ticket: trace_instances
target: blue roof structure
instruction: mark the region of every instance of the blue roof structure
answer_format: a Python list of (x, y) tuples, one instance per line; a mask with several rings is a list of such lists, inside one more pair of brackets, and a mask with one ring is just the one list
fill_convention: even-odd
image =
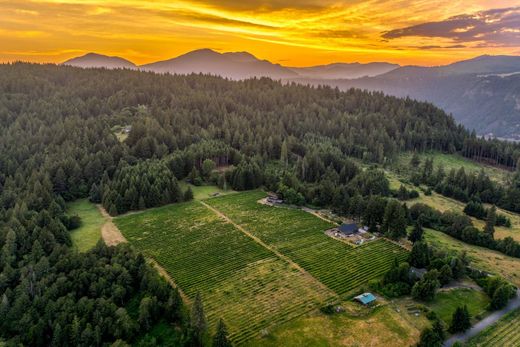
[(353, 223), (351, 224), (343, 224), (338, 227), (338, 230), (342, 233), (349, 235), (356, 233), (358, 231), (358, 227), (357, 224)]
[(355, 299), (362, 303), (362, 304), (367, 305), (376, 300), (376, 297), (371, 293), (364, 293), (360, 295), (355, 297)]

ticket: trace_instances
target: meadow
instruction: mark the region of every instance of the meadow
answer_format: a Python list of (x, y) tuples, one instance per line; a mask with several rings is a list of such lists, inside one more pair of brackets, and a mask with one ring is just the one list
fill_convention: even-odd
[[(462, 166), (466, 172), (474, 172), (478, 173), (482, 170), (493, 180), (500, 183), (507, 182), (511, 172), (507, 170), (494, 166), (488, 165), (474, 161), (457, 154), (448, 154), (437, 152), (426, 152), (418, 154), (422, 164), (427, 159), (433, 159), (435, 169), (439, 165), (443, 165), (445, 172), (449, 172), (452, 169), (459, 170)], [(393, 164), (394, 171), (401, 173), (409, 172), (410, 163), (413, 153), (411, 152), (406, 152), (399, 155), (397, 159)]]
[(179, 181), (180, 185), (183, 190), (187, 189), (187, 187), (191, 187), (193, 194), (193, 198), (196, 200), (203, 200), (214, 196), (215, 194), (219, 196), (235, 193), (237, 192), (230, 188), (226, 190), (220, 188), (214, 185), (205, 185), (197, 186), (187, 183), (183, 181)]
[(208, 317), (213, 326), (218, 318), (223, 318), (229, 328), (231, 338), (235, 344), (241, 344), (255, 337), (263, 336), (281, 324), (303, 317), (328, 303), (341, 301), (341, 295), (346, 294), (373, 279), (379, 277), (388, 269), (395, 258), (405, 259), (408, 253), (399, 246), (384, 240), (380, 240), (355, 248), (344, 243), (330, 238), (322, 232), (334, 225), (302, 210), (271, 207), (256, 203), (266, 195), (260, 190), (171, 205), (118, 217), (113, 220), (129, 242), (159, 263), (188, 297), (192, 298), (200, 291)]
[(426, 305), (434, 312), (449, 326), (452, 320), (452, 315), (456, 308), (462, 305), (467, 305), (468, 309), (472, 318), (477, 321), (481, 319), (487, 312), (487, 308), (489, 304), (489, 298), (483, 291), (466, 288), (453, 288), (455, 289), (442, 290), (437, 293), (434, 301)]
[(94, 247), (101, 238), (101, 228), (105, 222), (105, 218), (101, 214), (96, 205), (91, 203), (86, 198), (69, 203), (67, 206), (67, 211), (69, 215), (78, 215), (81, 219), (81, 226), (75, 230), (71, 231), (70, 235), (74, 248), (81, 252), (85, 252)]
[(484, 330), (479, 334), (469, 340), (464, 346), (471, 347), (500, 346), (509, 347), (520, 346), (520, 331), (518, 328), (520, 325), (520, 309), (516, 309), (503, 317), (497, 322)]
[(476, 246), (465, 243), (454, 238), (439, 231), (425, 228), (425, 238), (428, 242), (437, 247), (444, 250), (449, 251), (465, 252), (470, 260), (473, 267), (502, 276), (517, 286), (520, 286), (520, 259), (507, 256), (499, 252)]

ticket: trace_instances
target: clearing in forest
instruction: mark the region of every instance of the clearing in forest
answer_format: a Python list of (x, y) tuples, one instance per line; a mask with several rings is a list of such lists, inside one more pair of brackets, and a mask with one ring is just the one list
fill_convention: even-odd
[(508, 256), (496, 251), (486, 248), (468, 244), (454, 238), (439, 231), (425, 228), (425, 239), (431, 244), (441, 249), (449, 251), (465, 252), (470, 260), (473, 267), (492, 273), (499, 275), (503, 277), (517, 286), (520, 286), (520, 259)]
[(381, 276), (391, 265), (395, 258), (404, 259), (407, 253), (400, 247), (384, 240), (380, 240), (355, 248), (330, 238), (323, 233), (331, 224), (303, 211), (261, 205), (256, 201), (266, 196), (261, 190), (235, 194), (198, 201), (176, 204), (115, 218), (114, 221), (129, 242), (159, 263), (168, 273), (187, 296), (193, 298), (197, 292), (201, 293), (207, 314), (213, 326), (218, 318), (222, 317), (228, 326), (232, 340), (238, 345), (275, 326), (304, 315), (333, 300), (338, 300), (337, 294), (344, 294), (374, 278)]
[(106, 220), (105, 218), (98, 209), (95, 204), (91, 203), (86, 199), (82, 199), (69, 203), (67, 206), (67, 213), (70, 215), (78, 215), (81, 219), (81, 223), (80, 227), (70, 232), (70, 235), (74, 248), (81, 252), (87, 251), (94, 247), (101, 238), (101, 230)]

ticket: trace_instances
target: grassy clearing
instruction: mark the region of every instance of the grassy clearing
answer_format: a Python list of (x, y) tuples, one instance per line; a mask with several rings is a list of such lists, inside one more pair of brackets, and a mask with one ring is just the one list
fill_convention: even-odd
[(473, 318), (481, 318), (479, 320), (486, 314), (486, 310), (489, 304), (489, 299), (484, 292), (466, 288), (457, 288), (455, 289), (445, 290), (438, 292), (434, 301), (428, 305), (446, 324), (451, 325), (452, 315), (458, 306), (467, 305), (469, 312)]
[(297, 319), (283, 325), (270, 332), (266, 337), (250, 341), (249, 346), (261, 347), (282, 346), (290, 347), (309, 346), (382, 346), (394, 347), (415, 345), (421, 331), (393, 309), (387, 305), (378, 308), (372, 313), (358, 317), (354, 317), (346, 313), (337, 314), (330, 316), (315, 314)]
[(502, 318), (496, 323), (482, 331), (482, 332), (468, 341), (465, 346), (472, 347), (497, 346), (512, 347), (520, 345), (520, 308), (511, 312)]
[(274, 207), (258, 204), (258, 200), (265, 197), (265, 193), (260, 191), (254, 191), (207, 200), (206, 202), (226, 215), (232, 220), (272, 247), (289, 257), (312, 275), (338, 294), (344, 294), (375, 278), (379, 277), (389, 269), (394, 259), (406, 259), (407, 253), (402, 248), (385, 240), (379, 240), (354, 248), (325, 235), (324, 231), (331, 228), (333, 224), (318, 218), (311, 214), (300, 210)]
[[(465, 204), (461, 202), (441, 195), (434, 192), (429, 196), (425, 195), (423, 192), (419, 191), (420, 195), (419, 198), (407, 201), (410, 206), (417, 203), (422, 203), (432, 207), (442, 212), (447, 211), (455, 211), (463, 214)], [(511, 237), (520, 243), (520, 215), (498, 208), (497, 207), (497, 212), (505, 215), (510, 218), (512, 224), (511, 228), (503, 227), (495, 227), (495, 238), (500, 239), (507, 237)], [(386, 172), (392, 189), (398, 189), (402, 184), (408, 189), (413, 189), (418, 190), (417, 188), (403, 180), (400, 180), (398, 176), (393, 172)], [(471, 217), (474, 225), (479, 229), (483, 230), (486, 221)]]
[(78, 251), (83, 252), (87, 251), (93, 247), (101, 239), (101, 228), (105, 222), (105, 218), (102, 216), (97, 207), (86, 199), (81, 199), (68, 204), (68, 213), (71, 215), (78, 215), (81, 219), (81, 226), (77, 229), (72, 231), (70, 235), (74, 246)]
[(289, 346), (378, 346), (382, 345), (391, 346), (398, 346), (411, 345), (417, 340), (419, 332), (395, 312), (388, 307), (382, 307), (368, 317), (363, 317), (359, 319), (353, 318), (345, 314), (340, 314), (332, 316), (316, 315), (299, 319), (279, 327), (268, 336), (262, 339), (251, 341), (250, 346)]
[[(447, 173), (452, 169), (459, 170), (462, 166), (466, 172), (479, 172), (482, 170), (493, 180), (500, 183), (507, 182), (510, 172), (506, 170), (492, 166), (476, 162), (467, 158), (454, 154), (445, 154), (437, 152), (429, 152), (427, 153), (420, 153), (419, 156), (422, 164), (427, 159), (433, 159), (435, 168), (439, 165), (443, 165)], [(413, 154), (412, 152), (407, 152), (400, 155), (394, 164), (394, 168), (397, 172), (402, 173), (409, 170), (409, 164)]]
[(202, 295), (208, 317), (213, 326), (218, 318), (222, 317), (228, 325), (233, 341), (238, 344), (251, 338), (275, 324), (282, 323), (302, 315), (317, 308), (330, 298), (331, 293), (325, 290), (315, 281), (311, 281), (268, 250), (261, 246), (197, 201), (167, 206), (132, 215), (116, 218), (115, 222), (128, 240), (140, 250), (160, 263), (173, 278), (183, 291), (192, 299), (198, 290)]
[(192, 189), (194, 196), (194, 200), (203, 200), (208, 198), (213, 197), (213, 195), (218, 193), (219, 196), (235, 193), (237, 192), (231, 189), (224, 190), (216, 186), (212, 185), (195, 186), (182, 181), (180, 184), (183, 190), (187, 189), (188, 185)]
[(500, 275), (513, 283), (517, 286), (520, 286), (520, 259), (507, 256), (495, 251), (490, 250), (486, 248), (470, 245), (455, 239), (441, 232), (429, 229), (425, 229), (425, 236), (427, 241), (442, 249), (456, 251), (460, 252), (465, 251), (471, 261), (473, 266), (488, 272)]

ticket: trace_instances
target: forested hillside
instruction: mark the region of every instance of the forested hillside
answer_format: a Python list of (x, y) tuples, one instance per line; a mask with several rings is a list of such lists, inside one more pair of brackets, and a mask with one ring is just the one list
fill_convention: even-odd
[[(108, 248), (100, 244), (89, 253), (75, 253), (70, 247), (69, 229), (75, 227), (65, 208), (65, 202), (84, 197), (103, 204), (112, 215), (191, 199), (190, 191), (182, 191), (179, 181), (185, 179), (193, 183), (203, 180), (243, 190), (264, 186), (279, 193), (290, 202), (331, 206), (350, 215), (363, 214), (359, 207), (365, 198), (374, 205), (382, 205), (372, 195), (388, 196), (392, 194), (383, 172), (374, 167), (363, 171), (357, 162), (385, 164), (403, 150), (454, 152), (514, 168), (520, 155), (520, 148), (516, 145), (477, 139), (439, 109), (430, 104), (351, 89), (345, 92), (326, 87), (314, 88), (294, 84), (286, 85), (267, 79), (255, 79), (237, 82), (203, 75), (172, 76), (126, 70), (84, 69), (52, 65), (9, 64), (0, 66), (0, 314), (0, 336), (12, 343), (36, 346), (99, 345), (121, 339), (131, 343), (143, 336), (157, 323), (176, 324), (179, 341), (196, 344), (197, 338), (181, 318), (183, 309), (177, 292), (166, 285), (145, 263), (142, 257), (126, 247)], [(392, 227), (392, 220), (403, 218), (400, 205), (393, 202), (388, 216), (377, 212), (367, 217), (372, 224), (384, 224), (393, 238), (403, 236)], [(124, 126), (130, 128), (127, 140), (120, 142), (112, 129)], [(502, 188), (518, 193), (519, 184)], [(227, 169), (215, 175), (215, 166)]]

